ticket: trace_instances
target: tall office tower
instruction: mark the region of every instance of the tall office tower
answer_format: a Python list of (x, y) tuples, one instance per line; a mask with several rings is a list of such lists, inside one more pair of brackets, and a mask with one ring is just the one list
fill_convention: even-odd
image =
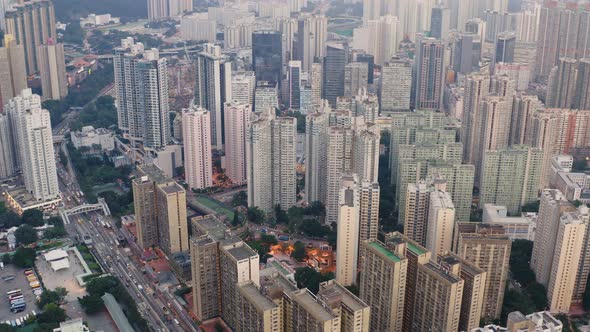
[(349, 286), (356, 283), (358, 259), (360, 203), (359, 192), (359, 180), (355, 173), (351, 175), (342, 175), (340, 183), (337, 230), (337, 245), (339, 249), (336, 254), (336, 279), (341, 285)]
[(174, 181), (171, 181), (164, 184), (159, 184), (156, 189), (157, 218), (158, 220), (159, 246), (166, 254), (170, 255), (180, 252), (186, 252), (189, 250), (187, 217), (186, 204), (186, 192), (184, 188)]
[(462, 122), (465, 126), (462, 126), (461, 140), (464, 144), (463, 159), (466, 162), (475, 165), (476, 161), (478, 137), (481, 132), (479, 125), (480, 113), (483, 100), (488, 96), (490, 88), (490, 78), (488, 74), (480, 72), (471, 74), (466, 77), (465, 84), (463, 110), (463, 117)]
[(406, 283), (408, 268), (408, 258), (402, 256), (399, 250), (392, 246), (388, 246), (380, 241), (375, 240), (362, 242), (359, 256), (364, 258), (361, 261), (361, 275), (359, 288), (360, 298), (371, 308), (370, 317), (370, 325), (372, 330), (390, 332), (401, 331), (404, 320), (404, 305), (406, 289)]
[(460, 33), (454, 43), (453, 55), (453, 68), (455, 72), (466, 75), (478, 69), (481, 58), (481, 47), (482, 43), (479, 35), (472, 33)]
[(506, 32), (501, 32), (496, 36), (495, 47), (495, 58), (494, 56), (495, 63), (503, 62), (504, 63), (514, 63), (514, 56), (516, 45), (516, 34), (512, 31), (504, 31)]
[(37, 57), (37, 47), (41, 45), (46, 44), (51, 40), (56, 41), (57, 39), (55, 14), (53, 3), (48, 0), (42, 0), (38, 1), (20, 1), (12, 6), (12, 10), (7, 11), (5, 15), (6, 35), (12, 35), (15, 39), (18, 45), (23, 45), (25, 56), (26, 71), (27, 75), (32, 75), (36, 73), (40, 70)]
[(256, 80), (254, 72), (248, 71), (243, 72), (239, 72), (235, 73), (232, 77), (231, 85), (232, 95), (232, 99), (225, 102), (234, 102), (238, 104), (250, 105), (254, 105), (254, 92), (256, 85)]
[(272, 301), (272, 299), (262, 294), (261, 291), (253, 281), (247, 281), (237, 284), (236, 307), (238, 311), (234, 313), (237, 318), (234, 328), (238, 331), (280, 331), (283, 327), (281, 307), (280, 305)]
[(452, 244), (452, 240), (455, 218), (455, 210), (451, 196), (446, 190), (438, 190), (430, 192), (429, 197), (428, 217), (425, 247), (432, 251), (436, 255), (441, 255), (451, 250)]
[(403, 220), (404, 232), (405, 236), (419, 244), (424, 246), (426, 242), (427, 224), (430, 199), (430, 193), (433, 189), (429, 184), (424, 181), (422, 181), (415, 183), (410, 183), (407, 187), (404, 211), (405, 219)]
[(459, 264), (459, 269), (458, 276), (464, 281), (460, 317), (459, 324), (459, 331), (470, 331), (479, 326), (482, 315), (482, 309), (484, 302), (484, 293), (487, 276), (487, 272), (479, 268), (474, 264), (452, 253), (448, 252), (437, 257), (440, 265), (452, 267)]
[(451, 10), (442, 6), (443, 5), (439, 5), (431, 9), (432, 11), (430, 25), (430, 36), (437, 39), (445, 40), (448, 36), (450, 28), (451, 20)]
[(469, 220), (472, 201), (472, 194), (473, 188), (475, 167), (473, 165), (457, 164), (446, 162), (433, 162), (428, 165), (428, 178), (442, 178), (446, 183), (446, 191), (450, 194), (455, 210), (455, 220)]
[(327, 27), (328, 25), (328, 20), (326, 16), (322, 15), (301, 15), (298, 20), (297, 39), (296, 41), (297, 55), (296, 59), (301, 61), (303, 70), (307, 72), (311, 70), (312, 63), (314, 63), (314, 58), (321, 58), (325, 56), (326, 48), (326, 44), (328, 37)]
[(17, 168), (16, 158), (17, 158), (16, 152), (14, 149), (13, 134), (13, 130), (11, 124), (11, 120), (7, 114), (0, 113), (0, 179), (8, 178), (16, 174)]
[(474, 148), (475, 182), (476, 186), (480, 185), (483, 163), (483, 156), (487, 151), (494, 150), (501, 150), (507, 148), (509, 139), (512, 108), (511, 99), (494, 95), (491, 95), (484, 98), (481, 102), (479, 112), (479, 118), (477, 118), (478, 136), (474, 137)]
[(17, 96), (7, 101), (5, 109), (11, 119), (13, 132), (16, 148), (15, 152), (19, 154), (19, 159), (26, 189), (37, 201), (43, 201), (59, 198), (59, 190), (53, 145), (51, 122), (49, 111), (42, 109), (40, 97), (32, 93), (31, 89), (25, 89)]
[(482, 313), (482, 317), (490, 320), (499, 318), (501, 313), (504, 296), (505, 286), (509, 271), (509, 264), (511, 248), (512, 243), (509, 237), (505, 235), (503, 228), (495, 228), (489, 225), (469, 222), (457, 222), (455, 226), (454, 251), (462, 258), (472, 263), (487, 273), (484, 290)]
[(166, 146), (170, 138), (167, 61), (165, 57), (160, 59), (158, 49), (144, 50), (143, 44), (134, 42), (132, 37), (121, 40), (121, 47), (115, 49), (114, 63), (116, 95), (118, 118), (118, 126), (123, 132), (125, 137), (129, 139), (134, 147), (141, 145), (147, 150), (157, 150)]
[(359, 187), (360, 205), (360, 211), (359, 244), (366, 240), (372, 241), (377, 239), (377, 237), (379, 226), (379, 207), (380, 187), (378, 182), (370, 182), (366, 180), (362, 180)]
[(584, 58), (579, 60), (578, 66), (577, 79), (577, 94), (575, 98), (574, 108), (582, 110), (590, 110), (590, 58)]
[(222, 273), (220, 282), (222, 291), (221, 299), (222, 304), (221, 309), (221, 316), (226, 323), (232, 327), (236, 327), (242, 318), (235, 315), (240, 310), (238, 306), (238, 284), (247, 281), (252, 281), (256, 286), (260, 286), (259, 269), (259, 255), (243, 241), (231, 241), (231, 243), (223, 242), (219, 244), (220, 250), (219, 268)]
[(64, 52), (64, 45), (61, 43), (54, 43), (51, 39), (47, 44), (39, 45), (37, 48), (37, 60), (41, 79), (41, 83), (43, 94), (43, 99), (60, 99), (68, 95), (68, 89), (66, 75)]
[(225, 166), (224, 164), (225, 173), (234, 185), (241, 185), (247, 183), (246, 150), (247, 142), (247, 133), (252, 112), (250, 104), (242, 104), (235, 102), (226, 103), (224, 108), (225, 112), (225, 131), (226, 135), (225, 150)]
[(184, 149), (184, 160), (185, 176), (189, 189), (203, 189), (213, 186), (212, 169), (213, 171), (211, 144), (211, 127), (210, 112), (202, 107), (194, 106), (190, 108), (182, 111), (182, 126)]
[(360, 62), (351, 62), (345, 66), (344, 87), (344, 96), (351, 97), (358, 95), (359, 91), (366, 90), (368, 83), (368, 64)]
[(425, 109), (438, 110), (442, 108), (442, 101), (445, 73), (445, 60), (444, 55), (445, 45), (439, 40), (432, 38), (424, 38), (421, 41), (417, 51), (416, 74), (416, 86), (415, 109)]
[(412, 68), (410, 59), (394, 58), (387, 62), (382, 67), (379, 93), (381, 113), (386, 115), (392, 112), (406, 111), (410, 111), (410, 100), (412, 85)]
[(331, 307), (334, 312), (339, 312), (342, 330), (356, 332), (362, 332), (369, 331), (370, 317), (370, 307), (345, 287), (333, 279), (331, 280), (320, 283), (320, 288), (318, 294), (318, 299)]
[(289, 61), (287, 69), (287, 76), (288, 86), (284, 88), (288, 89), (288, 98), (285, 103), (291, 109), (296, 110), (300, 108), (301, 100), (300, 101), (301, 93), (301, 61)]
[(326, 202), (327, 159), (328, 141), (328, 129), (329, 123), (328, 114), (320, 112), (314, 112), (308, 114), (306, 118), (306, 124), (305, 157), (306, 161), (305, 188), (307, 203), (318, 202)]
[(323, 78), (322, 82), (323, 94), (323, 99), (328, 100), (331, 106), (336, 107), (336, 98), (344, 95), (344, 87), (345, 67), (348, 61), (348, 45), (331, 43), (327, 45), (326, 54), (323, 65)]
[(0, 48), (0, 112), (1, 112), (6, 102), (10, 99), (20, 94), (21, 91), (27, 88), (27, 82), (25, 64), (25, 55), (23, 45), (17, 45), (12, 36), (6, 35), (4, 38), (4, 46)]
[(368, 83), (369, 85), (374, 83), (374, 77), (375, 59), (374, 55), (370, 54), (357, 54), (355, 59), (353, 59), (357, 62), (367, 63), (368, 67)]
[(143, 249), (159, 245), (163, 251), (169, 255), (179, 252), (189, 251), (188, 236), (188, 229), (186, 211), (186, 193), (183, 187), (179, 185), (173, 180), (166, 177), (161, 169), (151, 163), (137, 167), (140, 176), (132, 181), (137, 230), (138, 245)]
[(278, 90), (277, 83), (270, 82), (264, 81), (257, 81), (254, 96), (254, 100), (255, 112), (267, 112), (270, 110), (272, 113), (279, 106), (278, 99)]
[(312, 105), (315, 107), (320, 107), (322, 98), (323, 86), (323, 78), (322, 63), (313, 63), (311, 69), (311, 83)]
[(204, 44), (203, 51), (198, 54), (196, 61), (195, 105), (202, 107), (209, 111), (211, 116), (211, 145), (216, 149), (221, 150), (224, 142), (223, 123), (223, 104), (227, 101), (232, 101), (231, 76), (231, 63), (225, 60), (221, 53), (221, 48), (213, 44)]
[(252, 62), (257, 82), (262, 81), (267, 81), (275, 84), (280, 85), (282, 74), (282, 34), (277, 31), (264, 30), (262, 31), (255, 31), (252, 35)]
[(534, 113), (538, 110), (542, 109), (543, 105), (536, 95), (520, 94), (514, 96), (512, 107), (512, 117), (510, 121), (510, 132), (509, 145), (517, 145), (526, 144), (531, 141), (532, 129), (532, 118)]
[(296, 176), (295, 171), (296, 163), (295, 149), (296, 119), (288, 117), (280, 118), (275, 118), (273, 114), (267, 113), (252, 121), (248, 129), (246, 153), (247, 155), (248, 207), (256, 206), (266, 212), (270, 212), (278, 203), (285, 210), (295, 204), (296, 194)]
[(546, 106), (552, 108), (571, 108), (574, 106), (577, 86), (577, 74), (578, 64), (576, 60), (572, 58), (560, 58), (558, 61), (558, 65), (551, 70), (548, 81), (546, 101)]
[(419, 264), (416, 273), (416, 277), (415, 286), (416, 290), (413, 311), (412, 331), (454, 331), (458, 330), (461, 313), (461, 305), (463, 297), (464, 282), (460, 277), (460, 272), (461, 268), (459, 262), (454, 259), (437, 261), (432, 261), (425, 264)]
[(474, 34), (478, 36), (482, 43), (485, 41), (486, 31), (486, 22), (483, 20), (479, 18), (471, 18), (466, 21), (464, 28), (465, 32), (468, 33)]
[(538, 187), (541, 175), (543, 152), (539, 149), (521, 145), (517, 145), (507, 149), (499, 150), (488, 150), (483, 155), (480, 192), (480, 207), (487, 203), (492, 203), (498, 205), (506, 206), (509, 214), (513, 215), (519, 213), (521, 206), (536, 200)]
[(373, 182), (378, 182), (378, 176), (380, 148), (380, 132), (377, 126), (373, 126), (369, 128), (356, 128), (354, 137), (352, 155), (353, 153), (352, 168), (354, 173), (358, 174), (361, 179)]
[(354, 132), (350, 127), (346, 126), (329, 127), (328, 132), (327, 160), (326, 199), (325, 203), (326, 209), (326, 223), (331, 224), (337, 222), (338, 216), (340, 182), (341, 174), (352, 172), (353, 162), (353, 150)]
[(583, 9), (583, 5), (572, 5), (554, 1), (546, 3), (541, 9), (540, 13), (537, 48), (537, 56), (535, 66), (535, 76), (537, 81), (546, 82), (552, 68), (558, 63), (558, 59), (565, 57), (577, 59), (588, 57), (588, 53), (590, 49), (589, 36), (587, 29), (590, 22), (590, 12)]

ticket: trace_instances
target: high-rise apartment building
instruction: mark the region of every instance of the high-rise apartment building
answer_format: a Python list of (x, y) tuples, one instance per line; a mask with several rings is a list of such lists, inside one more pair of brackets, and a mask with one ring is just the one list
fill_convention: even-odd
[(384, 64), (382, 67), (379, 93), (381, 114), (388, 115), (390, 112), (409, 111), (412, 85), (412, 68), (410, 59), (393, 58)]
[(368, 64), (360, 62), (351, 62), (345, 66), (344, 87), (344, 96), (351, 97), (355, 96), (361, 91), (366, 90), (368, 82)]
[(455, 219), (462, 221), (469, 220), (472, 200), (474, 177), (475, 169), (473, 165), (458, 164), (454, 164), (446, 162), (433, 162), (428, 165), (428, 172), (427, 177), (440, 178), (446, 182), (446, 190), (451, 196), (455, 211)]
[(427, 225), (425, 246), (436, 255), (441, 255), (451, 250), (454, 225), (455, 221), (455, 209), (450, 194), (444, 190), (437, 190), (430, 192)]
[(14, 148), (13, 134), (13, 130), (11, 120), (7, 114), (0, 114), (0, 179), (8, 178), (16, 174), (17, 170), (17, 164), (16, 160), (18, 157)]
[(32, 93), (31, 89), (25, 89), (17, 96), (7, 101), (4, 112), (8, 113), (12, 128), (14, 151), (19, 156), (16, 165), (20, 165), (26, 190), (38, 201), (43, 201), (59, 198), (59, 189), (53, 144), (51, 121), (49, 112), (42, 108), (40, 97)]
[(339, 196), (340, 186), (340, 179), (343, 174), (352, 172), (353, 155), (352, 157), (353, 148), (354, 132), (349, 126), (333, 126), (329, 128), (328, 134), (327, 161), (326, 170), (327, 168), (326, 189), (326, 223), (330, 224), (337, 221), (338, 217)]
[(440, 110), (442, 107), (442, 100), (445, 75), (445, 45), (439, 40), (432, 38), (423, 38), (417, 48), (416, 66), (415, 109), (423, 109)]
[(203, 189), (213, 186), (213, 178), (212, 174), (213, 170), (211, 144), (211, 129), (210, 112), (202, 107), (194, 106), (190, 108), (182, 111), (182, 127), (184, 151), (184, 160), (185, 178), (190, 189)]
[(481, 171), (480, 202), (480, 206), (489, 203), (506, 206), (510, 214), (517, 214), (523, 205), (535, 201), (537, 197), (537, 192), (541, 176), (541, 172), (543, 159), (543, 152), (539, 149), (521, 145), (502, 150), (489, 150), (484, 152)]
[(328, 33), (327, 29), (328, 25), (328, 18), (323, 15), (301, 15), (297, 22), (297, 37), (294, 45), (295, 49), (295, 59), (301, 61), (301, 67), (303, 71), (308, 72), (312, 69), (312, 65), (315, 58), (321, 58), (325, 56), (326, 48), (326, 44), (328, 37)]
[(353, 332), (370, 332), (370, 307), (347, 289), (335, 280), (330, 280), (320, 284), (320, 289), (318, 293), (318, 298), (332, 308), (332, 310), (339, 313), (340, 318), (341, 330)]
[(327, 99), (331, 106), (335, 107), (337, 97), (344, 95), (345, 67), (348, 61), (348, 46), (344, 44), (329, 43), (327, 46), (326, 53), (323, 64), (323, 78), (322, 82), (323, 94), (323, 99)]
[(359, 224), (360, 210), (359, 185), (358, 178), (355, 173), (351, 175), (342, 175), (340, 184), (338, 208), (337, 237), (337, 246), (339, 249), (336, 253), (336, 280), (341, 284), (347, 286), (356, 284), (356, 280), (358, 261), (360, 222)]
[(396, 54), (403, 36), (398, 17), (389, 15), (385, 15), (368, 21), (364, 26), (354, 29), (353, 36), (353, 42), (356, 48), (361, 49), (369, 54), (374, 56), (374, 63), (378, 65), (382, 65), (387, 62), (390, 58)]
[(261, 331), (268, 332), (281, 330), (283, 326), (281, 311), (281, 307), (270, 298), (262, 294), (257, 284), (250, 280), (237, 284), (236, 303), (237, 312), (233, 313), (237, 318), (234, 327), (236, 331)]
[(359, 288), (360, 298), (371, 308), (370, 319), (370, 326), (372, 330), (392, 332), (402, 330), (404, 319), (404, 304), (406, 292), (406, 281), (408, 269), (408, 259), (403, 256), (394, 248), (376, 240), (362, 242), (359, 256), (362, 257), (361, 264), (361, 276)]
[(327, 191), (327, 169), (328, 131), (329, 121), (328, 114), (321, 112), (315, 112), (307, 115), (306, 120), (306, 130), (305, 151), (306, 163), (305, 186), (306, 198), (309, 203), (317, 201), (325, 202)]
[(141, 146), (147, 150), (158, 150), (165, 147), (170, 139), (167, 59), (159, 57), (158, 49), (144, 50), (143, 44), (134, 42), (132, 37), (121, 40), (121, 47), (115, 49), (114, 63), (116, 98), (117, 102), (118, 126), (123, 132), (125, 137), (130, 140), (133, 147)]
[(282, 34), (278, 31), (262, 30), (264, 31), (255, 31), (252, 35), (252, 58), (253, 66), (257, 83), (260, 81), (265, 81), (280, 85), (282, 76)]
[(363, 127), (358, 126), (355, 131), (354, 135), (352, 155), (353, 153), (352, 166), (354, 173), (358, 174), (361, 179), (371, 182), (378, 182), (380, 134), (379, 128), (377, 126)]
[(437, 39), (445, 40), (448, 36), (450, 28), (451, 20), (451, 10), (441, 5), (435, 7), (433, 7), (432, 10), (430, 25), (430, 36)]
[(247, 71), (235, 73), (232, 77), (231, 89), (232, 91), (232, 100), (227, 102), (235, 102), (238, 104), (253, 105), (254, 101), (254, 92), (256, 85), (256, 79), (254, 73), (255, 72)]
[(558, 61), (557, 66), (552, 68), (549, 75), (547, 90), (546, 106), (552, 108), (571, 108), (574, 106), (578, 85), (577, 76), (578, 62), (572, 58), (560, 58)]
[(185, 252), (189, 250), (188, 237), (188, 227), (186, 211), (186, 192), (183, 187), (165, 176), (162, 170), (152, 164), (137, 166), (140, 176), (132, 181), (138, 245), (142, 248), (148, 248), (152, 246), (160, 246), (163, 251), (169, 255), (180, 252)]
[(300, 108), (301, 102), (301, 73), (302, 75), (301, 61), (289, 61), (287, 68), (287, 86), (286, 86), (288, 97), (285, 103), (290, 109), (296, 110)]
[(283, 209), (287, 209), (295, 204), (296, 196), (296, 145), (296, 118), (282, 117), (276, 118), (273, 113), (261, 114), (257, 119), (252, 120), (248, 129), (246, 150), (248, 191), (248, 207), (256, 206), (266, 212), (270, 212), (278, 203)]
[(376, 240), (379, 229), (379, 206), (380, 188), (378, 182), (371, 182), (366, 180), (362, 180), (359, 187), (360, 208), (359, 213), (360, 224), (359, 229), (359, 244), (366, 240)]
[(21, 91), (27, 88), (27, 82), (25, 62), (25, 55), (23, 45), (18, 45), (11, 35), (5, 35), (4, 40), (4, 46), (0, 48), (0, 112), (1, 112), (5, 104), (9, 99), (13, 98), (21, 93)]
[(505, 31), (500, 33), (496, 36), (495, 47), (495, 55), (494, 57), (495, 63), (514, 63), (514, 56), (516, 45), (516, 34), (512, 31)]
[(430, 193), (433, 189), (424, 181), (408, 184), (406, 194), (405, 212), (404, 214), (405, 218), (403, 223), (404, 227), (404, 234), (410, 239), (423, 246), (425, 245), (427, 228), (428, 214), (428, 208), (430, 201)]
[(536, 95), (520, 94), (514, 95), (512, 106), (512, 116), (510, 122), (510, 131), (509, 144), (510, 146), (515, 145), (527, 144), (531, 139), (533, 130), (532, 119), (534, 112), (543, 108), (543, 104)]
[(147, 0), (148, 16), (148, 20), (159, 20), (174, 16), (178, 16), (186, 12), (192, 11), (193, 5), (191, 0)]
[(315, 107), (320, 107), (322, 98), (323, 88), (323, 73), (322, 64), (314, 62), (311, 68), (311, 83), (312, 105)]
[(465, 82), (463, 109), (462, 116), (463, 114), (462, 123), (463, 123), (461, 135), (464, 145), (463, 160), (473, 165), (476, 164), (477, 145), (481, 131), (479, 125), (480, 113), (483, 100), (488, 96), (490, 89), (490, 79), (487, 73), (478, 72), (467, 76)]
[(6, 27), (5, 34), (13, 36), (18, 44), (24, 47), (26, 70), (27, 75), (32, 75), (36, 73), (40, 70), (37, 57), (37, 48), (41, 45), (49, 43), (51, 41), (57, 41), (55, 13), (53, 3), (49, 0), (41, 0), (39, 1), (19, 1), (12, 6), (12, 10), (6, 11), (5, 18), (5, 23)]
[(226, 103), (224, 107), (225, 117), (225, 131), (226, 135), (225, 150), (225, 161), (223, 166), (225, 173), (234, 185), (241, 185), (247, 183), (246, 150), (247, 142), (247, 134), (250, 123), (250, 119), (252, 115), (251, 104), (242, 104), (235, 102)]
[(460, 74), (466, 75), (474, 71), (479, 70), (479, 63), (481, 59), (482, 45), (482, 41), (480, 35), (475, 33), (460, 33), (457, 38), (454, 44), (453, 67), (454, 71)]
[(265, 81), (258, 81), (256, 84), (254, 99), (255, 112), (274, 112), (279, 105), (278, 98), (278, 91), (277, 84)]
[(457, 255), (476, 266), (487, 273), (483, 298), (484, 300), (481, 312), (482, 317), (489, 319), (497, 319), (501, 314), (504, 297), (505, 286), (509, 271), (509, 264), (511, 248), (512, 243), (509, 237), (505, 235), (502, 227), (496, 228), (486, 224), (475, 223), (471, 222), (457, 222), (455, 226), (454, 251)]
[(590, 58), (581, 58), (578, 63), (577, 82), (576, 86), (577, 90), (577, 95), (575, 99), (574, 108), (582, 110), (590, 110)]
[(64, 45), (61, 43), (54, 43), (51, 39), (47, 44), (39, 45), (37, 48), (37, 61), (41, 78), (41, 83), (43, 94), (43, 99), (60, 99), (68, 95), (68, 89), (66, 75), (64, 52)]
[(232, 100), (232, 88), (231, 63), (222, 56), (220, 47), (212, 44), (204, 44), (203, 51), (198, 54), (196, 61), (195, 105), (202, 107), (210, 112), (211, 126), (211, 146), (218, 150), (222, 149), (224, 142), (223, 106), (225, 102)]

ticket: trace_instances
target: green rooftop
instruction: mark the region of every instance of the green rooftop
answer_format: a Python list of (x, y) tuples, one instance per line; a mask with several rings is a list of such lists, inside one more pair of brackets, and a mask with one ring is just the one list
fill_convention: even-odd
[(382, 245), (381, 243), (377, 242), (371, 242), (370, 241), (369, 246), (373, 248), (394, 262), (399, 262), (402, 260), (398, 257), (393, 253)]
[(421, 255), (426, 253), (426, 251), (422, 248), (419, 247), (412, 243), (408, 241), (407, 244), (407, 248), (411, 251), (417, 255)]

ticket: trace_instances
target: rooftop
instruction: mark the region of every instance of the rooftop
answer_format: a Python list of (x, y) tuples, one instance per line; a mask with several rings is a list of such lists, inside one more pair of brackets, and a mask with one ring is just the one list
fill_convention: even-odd
[(322, 322), (328, 321), (334, 319), (336, 316), (333, 315), (331, 311), (330, 311), (319, 303), (314, 295), (310, 291), (305, 288), (296, 291), (291, 294), (292, 299), (317, 321)]
[(177, 183), (175, 182), (170, 182), (159, 186), (160, 190), (169, 195), (172, 194), (181, 193), (185, 192), (185, 189)]
[(279, 306), (262, 294), (258, 287), (251, 281), (245, 283), (238, 286), (238, 290), (242, 296), (243, 296), (254, 306), (260, 311), (264, 311), (271, 310)]
[(432, 262), (428, 262), (430, 263), (419, 265), (430, 271), (432, 274), (436, 275), (441, 278), (450, 283), (457, 283), (461, 281), (461, 279), (452, 275), (446, 273), (438, 264)]
[(234, 247), (225, 249), (235, 260), (239, 261), (247, 259), (251, 257), (258, 256), (258, 254), (248, 246), (244, 243), (242, 241), (241, 245), (240, 243), (236, 243)]
[(199, 216), (191, 219), (191, 225), (195, 225), (199, 231), (203, 234), (207, 234), (214, 240), (218, 241), (224, 238), (226, 234), (227, 228), (219, 219), (212, 215), (208, 215), (203, 217)]
[(368, 243), (368, 246), (374, 249), (387, 258), (394, 262), (399, 262), (402, 260), (385, 247), (381, 243), (376, 241), (371, 241), (373, 242)]
[(145, 164), (147, 165), (142, 165), (137, 167), (137, 169), (140, 173), (141, 174), (145, 176), (148, 176), (150, 180), (158, 184), (167, 182), (171, 181), (170, 179), (166, 177), (163, 171), (157, 166), (153, 164)]
[(341, 303), (352, 311), (362, 310), (369, 307), (369, 306), (349, 291), (339, 283), (334, 280), (330, 280), (320, 285), (320, 290), (317, 296), (324, 298), (328, 303), (331, 298), (338, 298), (343, 302)]

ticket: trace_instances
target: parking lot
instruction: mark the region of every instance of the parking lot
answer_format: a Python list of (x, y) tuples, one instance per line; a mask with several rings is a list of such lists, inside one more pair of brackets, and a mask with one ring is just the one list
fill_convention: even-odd
[[(14, 320), (17, 318), (22, 317), (34, 310), (38, 313), (39, 311), (36, 304), (36, 298), (24, 274), (24, 269), (19, 268), (12, 264), (6, 264), (3, 270), (0, 270), (0, 276), (3, 277), (14, 276), (14, 279), (7, 281), (0, 277), (0, 322), (4, 322), (7, 320)], [(24, 311), (17, 313), (12, 313), (10, 310), (10, 304), (8, 299), (6, 293), (15, 289), (21, 289), (23, 295), (26, 303), (26, 308)]]
[(66, 288), (68, 293), (65, 299), (66, 302), (77, 301), (77, 297), (83, 297), (86, 293), (85, 288), (80, 287), (75, 276), (85, 273), (84, 269), (73, 251), (67, 250), (70, 267), (56, 271), (53, 270), (48, 262), (41, 256), (37, 259), (36, 264), (38, 270), (44, 282), (44, 286), (48, 289), (53, 290), (58, 287)]

